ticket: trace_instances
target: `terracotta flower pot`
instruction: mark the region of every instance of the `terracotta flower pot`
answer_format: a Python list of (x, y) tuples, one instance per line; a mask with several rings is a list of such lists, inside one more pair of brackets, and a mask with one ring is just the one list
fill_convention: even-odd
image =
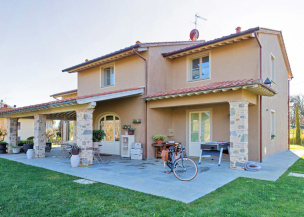
[(157, 140), (157, 144), (162, 144), (163, 142), (163, 140)]

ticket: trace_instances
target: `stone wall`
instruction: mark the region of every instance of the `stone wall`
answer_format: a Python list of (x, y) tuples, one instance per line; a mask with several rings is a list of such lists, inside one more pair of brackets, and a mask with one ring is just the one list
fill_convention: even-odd
[(35, 115), (34, 118), (34, 157), (37, 158), (41, 158), (45, 157), (45, 153), (46, 137), (46, 115)]
[(80, 157), (80, 162), (81, 166), (89, 166), (93, 164), (93, 135), (92, 137), (93, 129), (93, 113), (94, 109), (85, 109), (76, 111), (77, 113), (77, 145), (81, 150), (79, 155)]
[(7, 140), (8, 144), (7, 149), (8, 149), (7, 151), (8, 153), (12, 153), (12, 148), (13, 146), (17, 146), (18, 128), (18, 118), (8, 118), (7, 121)]
[(230, 102), (230, 143), (231, 141), (230, 150), (230, 167), (234, 169), (244, 169), (244, 163), (248, 161), (248, 102), (242, 101), (240, 102)]

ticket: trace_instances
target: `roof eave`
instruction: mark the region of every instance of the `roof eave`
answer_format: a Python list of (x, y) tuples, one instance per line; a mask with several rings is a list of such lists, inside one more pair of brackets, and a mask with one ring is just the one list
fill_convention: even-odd
[(70, 72), (68, 73), (76, 72), (76, 68), (77, 69), (84, 66), (97, 62), (104, 59), (108, 58), (124, 53), (124, 52), (132, 50), (133, 48), (137, 48), (141, 46), (142, 45), (138, 43), (138, 44), (133, 45), (117, 51), (105, 55), (88, 61), (71, 67), (67, 68), (62, 70), (62, 72)]
[(231, 34), (231, 35), (209, 41), (195, 45), (182, 49), (168, 53), (162, 53), (163, 57), (167, 57), (183, 52), (187, 51), (204, 46), (210, 45), (216, 43), (227, 40), (238, 37), (255, 32), (255, 31), (259, 31), (261, 29), (260, 27), (256, 27), (239, 33)]

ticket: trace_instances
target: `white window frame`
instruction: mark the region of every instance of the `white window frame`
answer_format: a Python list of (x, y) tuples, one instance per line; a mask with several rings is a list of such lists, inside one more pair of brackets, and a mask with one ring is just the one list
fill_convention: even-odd
[(276, 78), (276, 60), (275, 56), (271, 53), (270, 58), (270, 74), (271, 72), (270, 76), (272, 81), (275, 82)]
[(270, 110), (270, 134), (271, 140), (275, 140), (276, 137), (272, 138), (272, 135), (276, 135), (276, 115), (275, 110)]
[[(100, 88), (111, 87), (111, 86), (115, 86), (115, 64), (113, 63), (105, 65), (101, 67), (100, 68)], [(113, 72), (114, 76), (113, 77), (113, 84), (109, 85), (105, 85), (104, 73), (104, 69), (106, 69), (107, 68), (113, 68)]]
[[(187, 82), (193, 82), (197, 81), (210, 80), (211, 78), (211, 51), (207, 51), (209, 52), (206, 52), (198, 54), (188, 56), (187, 63), (188, 63), (187, 68)], [(209, 58), (209, 77), (207, 78), (201, 78), (202, 69), (201, 66), (201, 62), (203, 57), (207, 57), (208, 56)], [(195, 59), (199, 59), (200, 61), (200, 78), (198, 79), (192, 79), (192, 61)]]

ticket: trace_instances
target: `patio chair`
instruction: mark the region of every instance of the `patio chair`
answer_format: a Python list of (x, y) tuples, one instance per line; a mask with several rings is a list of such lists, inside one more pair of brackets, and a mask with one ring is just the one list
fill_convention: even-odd
[(63, 144), (60, 146), (62, 147), (61, 156), (63, 158), (70, 158), (71, 156), (71, 152), (72, 148), (71, 145)]
[(93, 162), (95, 159), (97, 163), (100, 164), (100, 161), (102, 161), (101, 154), (100, 156), (99, 148), (97, 147), (93, 147)]

